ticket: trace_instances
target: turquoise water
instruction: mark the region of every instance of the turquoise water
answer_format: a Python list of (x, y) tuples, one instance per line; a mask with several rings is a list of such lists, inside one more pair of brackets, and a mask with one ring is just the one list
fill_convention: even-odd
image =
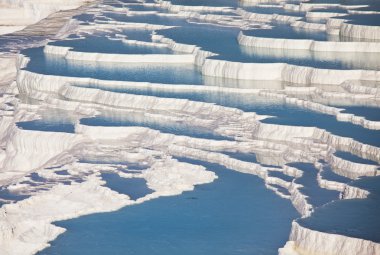
[[(51, 243), (51, 247), (39, 253), (44, 255), (87, 254), (188, 255), (193, 254), (201, 255), (222, 254), (229, 255), (276, 254), (288, 239), (292, 220), (300, 217), (289, 200), (283, 199), (265, 187), (263, 181), (255, 176), (241, 173), (210, 163), (180, 158), (179, 160), (203, 166), (217, 174), (219, 178), (212, 183), (196, 186), (195, 190), (176, 196), (159, 198), (142, 204), (125, 207), (115, 212), (95, 214), (55, 223), (69, 230)], [(203, 24), (191, 24), (186, 19), (153, 15), (128, 15), (106, 11), (99, 16), (91, 15), (79, 15), (78, 19), (84, 22), (113, 19), (117, 21), (177, 25), (181, 27), (156, 32), (182, 43), (196, 44), (204, 49), (220, 54), (212, 58), (246, 62), (273, 63), (280, 62), (322, 68), (349, 69), (355, 68), (372, 69), (380, 68), (379, 54), (335, 54), (313, 53), (306, 51), (283, 51), (271, 49), (255, 49), (240, 46), (236, 40), (240, 29)], [(208, 85), (232, 87), (283, 89), (286, 84), (277, 82), (241, 81), (203, 77), (198, 68), (192, 65), (150, 64), (97, 63), (86, 61), (70, 61), (57, 56), (43, 54), (42, 47), (23, 51), (31, 60), (26, 69), (38, 73), (78, 77), (87, 77), (109, 80), (144, 81), (158, 83)], [(367, 200), (338, 201), (339, 192), (323, 189), (317, 183), (317, 169), (310, 163), (289, 163), (303, 171), (303, 176), (298, 179), (273, 170), (268, 175), (289, 182), (293, 181), (304, 186), (300, 191), (308, 197), (307, 201), (317, 209), (311, 218), (297, 219), (300, 224), (313, 229), (379, 241), (379, 224), (376, 217), (380, 211), (378, 196), (379, 178), (360, 180), (351, 184), (374, 191)], [(100, 89), (118, 92), (172, 98), (182, 98), (237, 108), (244, 111), (273, 116), (261, 122), (282, 125), (308, 126), (319, 127), (337, 135), (351, 137), (360, 142), (380, 146), (380, 132), (363, 128), (346, 122), (339, 122), (334, 117), (285, 104), (280, 100), (275, 100), (243, 93), (233, 94), (218, 92), (190, 92), (120, 89), (101, 87)], [(197, 123), (187, 124), (152, 118), (143, 113), (111, 110), (94, 117), (82, 118), (79, 123), (95, 126), (136, 126), (147, 127), (171, 134), (218, 140), (231, 139), (217, 134), (212, 130), (196, 127)], [(125, 45), (121, 42), (104, 38), (104, 32), (98, 31), (95, 35), (82, 38), (71, 36), (74, 40), (51, 42), (55, 45), (69, 46), (78, 51), (131, 54), (176, 53), (167, 49)], [(38, 120), (17, 123), (18, 127), (30, 130), (62, 132), (74, 132), (75, 117), (59, 111), (49, 111)], [(108, 188), (136, 199), (140, 198), (152, 192), (142, 178), (121, 178), (116, 173), (104, 173), (100, 175)], [(245, 31), (246, 34), (267, 37), (322, 40), (347, 40), (321, 32), (298, 30), (286, 25), (275, 25), (274, 29)], [(118, 162), (118, 156), (85, 155), (77, 162), (97, 165), (118, 163), (127, 165), (126, 169), (117, 169), (125, 173), (140, 173), (147, 167), (138, 163)], [(37, 189), (43, 184), (82, 182), (81, 176), (71, 176), (68, 171), (60, 168), (50, 168), (61, 177), (59, 181), (46, 179), (35, 173), (30, 175), (29, 184)], [(272, 155), (231, 152), (222, 152), (233, 158), (254, 163), (265, 161), (280, 165), (284, 160), (266, 160)], [(151, 41), (151, 31), (128, 29), (121, 29), (108, 34), (113, 37), (120, 33), (133, 40)], [(240, 6), (240, 1), (217, 0), (211, 1), (195, 0), (191, 2), (183, 0), (172, 0), (173, 3), (193, 5), (202, 4), (212, 6)], [(305, 13), (290, 12), (274, 7), (243, 6), (247, 10), (265, 13), (276, 13), (299, 16)], [(322, 177), (343, 183), (351, 183), (350, 179), (338, 175), (324, 162)], [(378, 109), (345, 107), (347, 112), (354, 112), (374, 120), (378, 120)], [(335, 155), (354, 162), (376, 164), (351, 154), (338, 151)], [(1, 188), (0, 198), (25, 199)], [(153, 7), (148, 8), (134, 5), (131, 10), (161, 10)], [(277, 185), (271, 185), (284, 195), (290, 195), (286, 189)], [(121, 3), (109, 4), (116, 7), (124, 7)]]
[(35, 120), (19, 122), (15, 124), (20, 128), (26, 130), (48, 131), (59, 132), (74, 133), (75, 125), (75, 116), (72, 112), (59, 109), (49, 108), (38, 112), (40, 118)]
[(296, 39), (307, 39), (321, 41), (335, 41), (339, 38), (336, 36), (327, 34), (323, 31), (319, 31), (299, 29), (292, 27), (289, 25), (285, 25), (279, 24), (270, 29), (259, 29), (244, 31), (244, 35), (252, 36), (269, 38), (273, 38)]
[(73, 123), (57, 122), (51, 122), (47, 120), (42, 119), (40, 120), (36, 120), (16, 123), (17, 126), (25, 130), (49, 131), (59, 132), (74, 133), (75, 127)]
[(232, 171), (217, 165), (189, 160), (185, 160), (189, 162), (204, 165), (210, 170), (215, 171), (219, 178), (210, 184), (196, 186), (194, 191), (185, 193), (179, 196), (164, 197), (133, 206), (128, 206), (116, 212), (91, 215), (56, 223), (69, 230), (52, 242), (52, 246), (39, 253), (39, 255), (92, 254), (144, 254), (159, 255), (168, 254), (199, 255), (222, 254), (228, 255), (235, 254), (277, 254), (277, 249), (284, 245), (288, 237), (291, 225), (291, 221), (299, 216), (288, 200), (280, 198), (271, 191), (266, 189), (262, 181), (257, 177)]
[(70, 61), (58, 56), (50, 55), (45, 55), (42, 48), (35, 48), (24, 51), (24, 54), (32, 58), (26, 69), (34, 72), (46, 74), (79, 77), (88, 77), (109, 80), (119, 80), (138, 81), (187, 84), (202, 84), (202, 77), (199, 73), (198, 69), (192, 64), (167, 64), (163, 65), (160, 63), (112, 63), (84, 61)]
[(174, 54), (173, 50), (163, 47), (157, 47), (137, 45), (123, 43), (121, 40), (114, 40), (106, 38), (103, 36), (89, 36), (82, 39), (59, 41), (51, 43), (49, 44), (51, 45), (69, 47), (73, 47), (72, 51), (87, 52), (91, 52), (113, 54)]

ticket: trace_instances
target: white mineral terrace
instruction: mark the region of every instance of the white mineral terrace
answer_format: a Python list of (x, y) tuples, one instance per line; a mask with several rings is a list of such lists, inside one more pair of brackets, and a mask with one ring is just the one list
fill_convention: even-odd
[[(21, 30), (34, 35), (41, 33), (41, 27), (36, 24), (50, 15), (88, 5), (83, 14), (93, 16), (90, 20), (80, 21), (81, 15), (72, 18), (73, 13), (62, 14), (67, 22), (51, 36), (49, 43), (43, 37), (34, 45), (44, 45), (38, 56), (18, 51), (0, 53), (0, 189), (29, 196), (21, 200), (3, 199), (0, 195), (0, 255), (24, 255), (34, 254), (50, 246), (51, 242), (66, 230), (53, 222), (100, 212), (109, 212), (163, 196), (175, 196), (193, 190), (195, 186), (213, 182), (219, 177), (212, 171), (201, 165), (181, 162), (176, 158), (186, 158), (217, 164), (235, 171), (260, 177), (267, 188), (293, 205), (303, 219), (311, 218), (320, 208), (312, 203), (312, 196), (306, 194), (304, 185), (299, 182), (306, 172), (294, 163), (308, 163), (316, 169), (315, 181), (318, 188), (339, 192), (340, 201), (330, 201), (322, 207), (341, 201), (374, 199), (370, 189), (355, 186), (355, 181), (363, 177), (371, 178), (379, 175), (380, 147), (312, 125), (301, 125), (267, 123), (271, 116), (201, 99), (161, 95), (190, 94), (213, 95), (226, 94), (273, 102), (329, 117), (340, 124), (344, 124), (368, 135), (380, 131), (380, 122), (359, 114), (345, 112), (346, 106), (380, 107), (380, 70), (318, 68), (280, 62), (267, 63), (226, 61), (216, 51), (203, 49), (200, 45), (182, 43), (159, 33), (188, 24), (207, 25), (238, 30), (235, 44), (254, 49), (302, 50), (312, 52), (380, 53), (380, 26), (356, 24), (347, 15), (377, 15), (376, 11), (362, 11), (367, 5), (319, 4), (304, 2), (245, 0), (235, 6), (182, 5), (160, 0), (125, 3), (116, 0), (102, 1), (75, 0), (63, 1), (33, 0), (0, 0), (0, 34), (10, 34), (10, 37), (0, 37), (0, 44), (13, 36), (12, 32)], [(206, 84), (167, 84), (163, 82), (150, 82), (95, 78), (40, 72), (30, 68), (35, 58), (57, 58), (69, 66), (73, 63), (84, 70), (88, 65), (101, 70), (103, 64), (116, 67), (120, 64), (139, 64), (139, 69), (150, 68), (152, 64), (192, 66)], [(380, 255), (380, 244), (372, 240), (308, 228), (294, 219), (287, 242), (278, 252), (282, 255)], [(128, 47), (139, 47), (173, 52), (154, 54), (126, 54), (85, 51), (70, 45), (71, 41), (88, 36), (100, 36)], [(310, 33), (334, 34), (353, 39), (346, 41), (275, 38), (245, 35), (245, 30), (270, 29), (278, 24)], [(143, 178), (153, 192), (135, 200), (106, 186), (101, 176), (104, 171), (115, 173), (122, 178)], [(42, 120), (61, 122), (60, 116), (44, 116), (49, 111), (66, 111), (73, 130), (62, 132), (19, 127), (18, 123)], [(136, 126), (94, 126), (82, 123), (80, 119), (100, 117), (107, 114), (123, 119), (127, 116), (136, 122)], [(220, 138), (203, 138), (158, 129), (165, 125), (205, 130)], [(121, 161), (144, 165), (148, 169), (138, 173), (125, 173), (120, 170)], [(255, 154), (258, 162), (247, 162), (227, 153)], [(81, 180), (66, 185), (57, 171), (66, 171), (69, 177)], [(238, 86), (206, 83), (212, 79), (233, 80)], [(256, 12), (248, 7), (281, 9), (280, 13)], [(35, 187), (31, 173), (50, 180)], [(100, 165), (85, 159), (113, 159)], [(71, 46), (61, 46), (50, 43), (58, 38)], [(359, 162), (339, 155), (338, 151), (363, 160)], [(145, 121), (156, 124), (157, 128), (141, 125)], [(120, 15), (128, 20), (114, 18), (112, 14)], [(274, 172), (289, 178), (272, 176)], [(337, 14), (336, 8), (343, 10)], [(24, 48), (31, 46), (26, 42)]]

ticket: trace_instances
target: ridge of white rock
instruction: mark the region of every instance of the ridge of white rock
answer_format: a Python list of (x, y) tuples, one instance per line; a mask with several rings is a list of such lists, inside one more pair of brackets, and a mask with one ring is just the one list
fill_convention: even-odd
[(1, 69), (0, 76), (1, 82), (2, 84), (6, 84), (16, 79), (17, 70), (19, 65), (17, 56), (12, 54), (0, 54), (0, 71)]
[(337, 85), (348, 80), (363, 80), (380, 81), (380, 71), (364, 70), (349, 70), (327, 69), (320, 69), (311, 67), (299, 66), (283, 63), (249, 63), (233, 62), (222, 60), (210, 59), (206, 59), (202, 68), (202, 74), (208, 76), (246, 80), (274, 80), (305, 84), (330, 84)]
[(244, 19), (251, 21), (258, 22), (267, 22), (265, 23), (274, 22), (288, 24), (290, 24), (303, 18), (301, 17), (284, 15), (276, 14), (266, 14), (249, 12), (244, 10), (240, 8), (236, 9), (236, 13), (240, 15)]
[(338, 157), (332, 154), (331, 155), (327, 157), (327, 161), (331, 164), (332, 170), (340, 175), (350, 178), (355, 179), (361, 176), (376, 176), (378, 167), (377, 165), (373, 165), (363, 164), (352, 162)]
[(145, 23), (129, 22), (125, 22), (110, 20), (105, 21), (101, 20), (102, 21), (91, 22), (87, 25), (80, 26), (76, 29), (76, 33), (80, 35), (80, 34), (84, 33), (89, 34), (95, 33), (97, 31), (101, 31), (105, 32), (110, 31), (120, 31), (120, 32), (124, 29), (147, 30), (151, 31), (168, 29), (176, 27), (177, 26), (170, 26), (155, 24)]
[(338, 3), (311, 3), (308, 1), (300, 1), (302, 2), (298, 5), (300, 11), (309, 11), (321, 9), (338, 8), (340, 8), (348, 10), (361, 8), (366, 7), (368, 7), (368, 5), (356, 5), (350, 4), (346, 5)]
[(86, 142), (83, 138), (69, 134), (63, 133), (48, 132), (30, 131), (26, 131), (14, 128), (13, 132), (9, 134), (5, 145), (6, 147), (1, 164), (2, 171), (1, 182), (3, 182), (13, 178), (14, 175), (24, 175), (46, 164), (49, 164), (53, 161), (58, 161), (63, 159), (61, 158), (66, 156), (66, 151), (71, 150), (77, 145)]
[(169, 10), (171, 12), (190, 11), (195, 11), (200, 12), (198, 11), (217, 12), (230, 12), (232, 8), (228, 7), (224, 7), (204, 6), (196, 6), (176, 5), (171, 3), (170, 1), (159, 0), (157, 1), (156, 2), (156, 6)]
[(116, 54), (106, 53), (84, 52), (74, 51), (69, 47), (64, 47), (52, 45), (46, 45), (44, 48), (44, 54), (52, 54), (62, 56), (66, 59), (71, 60), (85, 61), (102, 62), (134, 63), (138, 62), (143, 63), (163, 63), (161, 62), (170, 63), (194, 63), (194, 56), (190, 54), (126, 54)]
[(2, 7), (0, 10), (0, 28), (1, 34), (5, 34), (13, 32), (24, 29), (27, 26), (34, 24), (48, 16), (53, 13), (64, 10), (75, 9), (87, 3), (91, 2), (91, 0), (74, 0), (62, 1), (54, 0), (50, 1), (40, 0), (1, 0), (0, 3)]
[[(244, 113), (239, 110), (200, 102), (192, 102), (187, 100), (158, 98), (149, 96), (142, 96), (103, 91), (96, 89), (82, 88), (64, 85), (71, 80), (64, 77), (39, 75), (21, 71), (19, 78), (19, 88), (21, 92), (29, 94), (35, 91), (44, 91), (58, 93), (73, 100), (83, 101), (83, 92), (88, 95), (86, 98), (87, 103), (92, 103), (96, 102), (102, 105), (131, 107), (134, 109), (153, 109), (157, 110), (170, 108), (169, 109), (192, 115), (192, 117), (203, 118), (204, 114), (198, 114), (194, 116), (193, 112), (214, 112), (212, 119), (217, 116), (215, 112), (222, 113), (226, 116), (230, 112), (229, 119), (233, 116), (237, 116), (236, 122), (240, 118), (247, 120)], [(361, 156), (379, 161), (378, 154), (379, 149), (375, 147), (359, 143), (350, 138), (345, 138), (332, 135), (325, 131), (314, 128), (299, 127), (298, 134), (294, 133), (295, 127), (279, 126), (260, 123), (258, 130), (254, 128), (258, 123), (258, 121), (266, 116), (258, 116), (250, 112), (249, 118), (254, 118), (250, 122), (250, 132), (248, 125), (245, 136), (250, 137), (255, 130), (254, 136), (260, 138), (274, 140), (278, 139), (280, 140), (290, 141), (295, 137), (299, 137), (301, 133), (303, 137), (308, 137), (320, 140), (337, 148), (345, 149), (355, 154), (360, 153)], [(232, 131), (231, 128), (220, 126), (216, 131), (226, 134)], [(209, 116), (209, 120), (201, 121), (198, 123), (207, 126), (211, 124)], [(139, 99), (144, 101), (144, 107), (139, 106)], [(148, 98), (153, 103), (148, 106), (145, 102)], [(120, 82), (120, 86), (128, 86), (129, 83)], [(190, 114), (188, 107), (190, 104), (194, 107)], [(92, 79), (83, 79), (84, 85)], [(277, 138), (271, 134), (279, 133)], [(110, 84), (113, 82), (109, 81), (103, 84)], [(219, 125), (221, 125), (221, 119), (219, 119)], [(238, 132), (233, 130), (232, 134)], [(79, 82), (80, 78), (75, 81)], [(91, 91), (91, 95), (87, 93)], [(243, 128), (239, 132), (243, 132)], [(287, 139), (288, 135), (290, 139)], [(204, 109), (201, 111), (197, 110)]]
[(378, 26), (370, 26), (353, 24), (343, 23), (340, 26), (340, 33), (338, 33), (342, 36), (354, 38), (359, 38), (375, 40), (380, 40), (380, 27)]
[(307, 11), (305, 17), (308, 20), (314, 20), (312, 21), (319, 20), (324, 20), (332, 17), (336, 17), (345, 16), (346, 14), (347, 13), (329, 12), (324, 12), (312, 11), (314, 12)]
[(156, 42), (164, 43), (165, 44), (171, 49), (174, 51), (187, 53), (188, 54), (192, 54), (194, 57), (194, 64), (198, 66), (202, 66), (207, 58), (213, 56), (217, 55), (217, 54), (207, 51), (202, 50), (201, 48), (195, 45), (184, 44), (178, 43), (173, 40), (160, 35), (153, 34), (152, 36), (152, 40)]
[(313, 23), (302, 21), (296, 21), (292, 23), (291, 22), (291, 26), (297, 28), (308, 30), (313, 30), (326, 31), (327, 29), (327, 28), (326, 24), (317, 23)]
[(277, 49), (295, 49), (299, 50), (320, 51), (347, 52), (380, 52), (380, 43), (374, 42), (345, 42), (323, 41), (308, 40), (296, 39), (290, 39), (270, 38), (251, 36), (244, 35), (243, 32), (240, 32), (238, 38), (239, 44), (252, 47), (276, 48)]
[[(259, 23), (261, 22), (255, 22), (244, 20), (242, 17), (238, 16), (226, 15), (206, 14), (202, 14), (195, 12), (180, 12), (181, 17), (186, 17), (189, 21), (187, 22), (192, 23), (196, 23), (198, 24), (207, 23), (220, 26), (229, 27), (236, 27), (242, 29), (250, 29), (259, 27), (263, 26), (264, 27), (266, 25)], [(194, 21), (196, 20), (197, 22)]]
[(301, 226), (297, 222), (293, 221), (290, 239), (284, 248), (279, 249), (279, 255), (289, 255), (296, 254), (300, 255), (313, 254), (317, 255), (328, 254), (338, 254), (357, 255), (380, 254), (380, 244), (371, 241), (335, 234), (321, 232), (309, 229)]

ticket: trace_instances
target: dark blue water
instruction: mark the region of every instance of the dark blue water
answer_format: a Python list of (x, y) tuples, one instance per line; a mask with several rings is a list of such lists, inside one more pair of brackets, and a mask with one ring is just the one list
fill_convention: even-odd
[(362, 116), (369, 120), (374, 121), (380, 121), (380, 108), (375, 107), (355, 106), (343, 106), (344, 110), (342, 113), (350, 113), (358, 116)]
[(304, 186), (300, 189), (301, 193), (307, 196), (306, 200), (311, 204), (314, 208), (319, 207), (334, 200), (339, 199), (339, 192), (337, 191), (324, 189), (320, 187), (317, 181), (317, 177), (318, 171), (313, 164), (307, 163), (303, 163), (297, 162), (299, 163), (291, 163), (287, 165), (294, 167), (303, 171), (303, 175), (295, 181), (295, 182)]
[(17, 126), (23, 129), (28, 130), (49, 131), (59, 132), (74, 133), (75, 128), (73, 123), (62, 123), (52, 122), (46, 121), (42, 119), (43, 120), (36, 120), (16, 123)]
[(380, 26), (380, 14), (364, 14), (366, 15), (360, 14), (350, 14), (352, 15), (345, 16), (344, 19), (348, 19), (349, 20), (347, 23), (359, 25), (371, 26), (375, 27), (376, 26)]
[[(9, 191), (6, 187), (2, 187), (1, 189), (0, 187), (0, 207), (5, 204), (9, 203), (8, 201), (12, 201), (15, 202), (23, 200), (29, 197), (30, 197), (30, 195), (18, 194), (19, 193)], [(1, 200), (8, 200), (7, 202)]]
[(68, 171), (66, 170), (62, 170), (54, 172), (59, 175), (69, 175)]
[(321, 173), (321, 177), (324, 179), (331, 180), (329, 181), (334, 181), (342, 183), (348, 183), (352, 181), (352, 180), (346, 177), (339, 175), (334, 172), (333, 171), (329, 165), (325, 164), (323, 167), (323, 171)]
[(46, 179), (42, 177), (37, 173), (32, 173), (26, 177), (30, 177), (32, 181), (37, 182), (43, 183), (46, 182)]
[(148, 194), (153, 193), (153, 190), (149, 189), (147, 186), (145, 179), (141, 178), (125, 178), (121, 177), (116, 173), (102, 173), (101, 175), (102, 179), (106, 182), (105, 186), (119, 193), (128, 195), (132, 200), (136, 200), (137, 199), (145, 196)]
[(152, 31), (143, 29), (135, 29), (129, 28), (131, 29), (123, 29), (121, 33), (122, 34), (127, 36), (127, 39), (133, 40), (150, 42), (152, 41), (151, 37)]
[(217, 165), (190, 160), (185, 160), (192, 163), (201, 164), (216, 172), (219, 178), (210, 184), (197, 186), (194, 191), (185, 193), (179, 196), (165, 197), (149, 201), (139, 205), (126, 207), (116, 212), (91, 215), (56, 223), (69, 230), (52, 242), (52, 247), (46, 249), (38, 254), (71, 254), (91, 255), (102, 254), (148, 254), (157, 255), (168, 254), (199, 255), (222, 254), (277, 254), (277, 249), (283, 246), (288, 238), (292, 219), (299, 216), (289, 201), (278, 197), (273, 192), (266, 189), (262, 181), (257, 177), (232, 171)]
[(376, 165), (377, 163), (371, 160), (365, 159), (353, 154), (349, 153), (350, 152), (341, 151), (337, 151), (333, 154), (336, 156), (349, 161), (357, 163), (364, 164)]
[(350, 185), (369, 190), (372, 194), (366, 199), (358, 199), (340, 200), (317, 209), (310, 218), (297, 219), (298, 223), (306, 227), (314, 230), (337, 234), (374, 241), (375, 242), (380, 242), (380, 221), (377, 219), (380, 212), (380, 176), (375, 177), (367, 177), (357, 181), (350, 183)]
[(95, 15), (94, 14), (90, 14), (84, 13), (83, 14), (77, 15), (73, 17), (74, 19), (85, 22), (89, 22), (94, 20), (95, 19)]
[(287, 175), (282, 172), (278, 171), (268, 171), (268, 176), (273, 177), (279, 178), (283, 180), (289, 182), (293, 182), (291, 181), (295, 178), (294, 177)]

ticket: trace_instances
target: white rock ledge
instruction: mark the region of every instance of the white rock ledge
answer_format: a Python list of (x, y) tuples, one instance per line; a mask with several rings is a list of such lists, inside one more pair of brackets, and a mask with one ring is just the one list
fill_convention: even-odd
[(279, 249), (279, 255), (333, 255), (337, 254), (352, 255), (380, 255), (380, 244), (371, 241), (335, 234), (320, 232), (303, 227), (293, 220), (289, 241), (284, 248)]
[(279, 49), (283, 49), (306, 50), (312, 51), (331, 52), (375, 52), (380, 53), (380, 42), (346, 42), (324, 41), (307, 40), (297, 39), (266, 38), (262, 37), (248, 36), (243, 34), (243, 32), (240, 32), (238, 38), (238, 43), (245, 46), (254, 47), (272, 48)]
[(63, 47), (50, 45), (46, 45), (44, 49), (44, 54), (51, 54), (63, 56), (65, 59), (72, 60), (81, 61), (104, 62), (132, 63), (189, 63), (193, 64), (195, 60), (194, 55), (190, 54), (116, 54), (102, 53), (84, 52), (72, 51), (70, 47)]

